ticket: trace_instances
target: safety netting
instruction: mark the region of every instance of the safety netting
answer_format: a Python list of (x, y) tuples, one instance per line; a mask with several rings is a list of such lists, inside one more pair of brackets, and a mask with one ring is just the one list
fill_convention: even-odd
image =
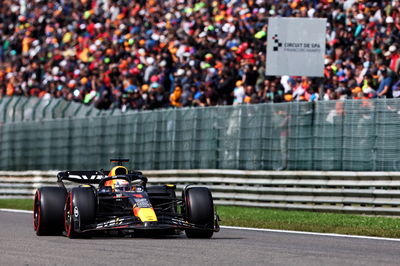
[(398, 139), (400, 132), (400, 101), (392, 99), (359, 100), (308, 102), (172, 109), (123, 113), (117, 110), (106, 114), (63, 102), (20, 99), (16, 98), (0, 102), (2, 121), (0, 128), (0, 170), (65, 169), (75, 170), (109, 168), (109, 158), (129, 158), (131, 166), (136, 169), (230, 169), (257, 170), (327, 170), (350, 171), (398, 171), (399, 163), (400, 145)]

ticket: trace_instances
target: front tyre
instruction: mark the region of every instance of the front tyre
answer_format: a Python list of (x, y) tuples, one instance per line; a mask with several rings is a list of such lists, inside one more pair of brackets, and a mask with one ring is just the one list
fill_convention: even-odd
[(34, 200), (33, 223), (35, 232), (38, 236), (45, 235), (57, 235), (61, 234), (63, 229), (64, 207), (67, 195), (66, 189), (59, 187), (44, 187), (37, 189)]
[(185, 231), (187, 238), (211, 238), (213, 234), (214, 226), (214, 210), (213, 201), (211, 193), (208, 188), (204, 187), (190, 187), (185, 190), (183, 194), (184, 198), (185, 206), (186, 217), (189, 222), (195, 224), (201, 228), (195, 229), (186, 229)]
[(78, 187), (72, 189), (69, 193), (65, 204), (64, 219), (64, 224), (66, 236), (70, 238), (77, 238), (82, 236), (81, 230), (83, 230), (89, 225), (93, 224), (95, 220), (96, 210), (96, 197), (94, 192), (92, 188), (88, 187)]

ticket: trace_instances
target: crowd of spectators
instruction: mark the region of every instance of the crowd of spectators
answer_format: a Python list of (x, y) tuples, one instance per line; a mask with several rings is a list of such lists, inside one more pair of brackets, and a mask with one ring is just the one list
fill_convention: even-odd
[[(400, 97), (399, 71), (400, 67), (400, 0), (389, 1), (321, 0), (206, 0), (200, 1), (178, 0), (3, 0), (0, 6), (0, 98), (4, 96), (21, 95), (49, 98), (55, 97), (94, 105), (99, 109), (119, 108), (123, 109), (153, 109), (167, 107), (249, 104), (269, 102), (330, 100), (349, 98)], [(268, 16), (290, 17), (327, 18), (326, 47), (324, 78), (292, 77), (277, 77), (265, 76), (265, 69)]]

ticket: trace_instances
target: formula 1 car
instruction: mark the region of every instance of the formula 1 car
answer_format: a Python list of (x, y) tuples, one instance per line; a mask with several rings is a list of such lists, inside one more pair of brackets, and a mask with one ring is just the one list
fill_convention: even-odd
[[(186, 186), (182, 192), (182, 198), (177, 198), (175, 191), (175, 185), (166, 185), (148, 186), (146, 177), (140, 171), (130, 171), (120, 164), (129, 160), (111, 160), (119, 164), (110, 171), (69, 171), (59, 172), (57, 176), (58, 187), (42, 187), (36, 190), (34, 202), (34, 229), (37, 235), (54, 235), (63, 234), (70, 238), (77, 238), (90, 235), (97, 232), (114, 232), (130, 234), (134, 236), (139, 235), (154, 234), (178, 234), (183, 230), (188, 238), (211, 238), (214, 232), (219, 232), (219, 218), (215, 211), (211, 193), (208, 188), (197, 186)], [(81, 185), (68, 190), (64, 183), (65, 179)]]

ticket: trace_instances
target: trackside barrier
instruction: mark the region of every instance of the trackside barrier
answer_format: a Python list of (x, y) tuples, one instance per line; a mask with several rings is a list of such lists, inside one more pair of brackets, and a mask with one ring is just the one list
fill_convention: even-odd
[[(207, 186), (211, 189), (216, 204), (221, 205), (251, 206), (286, 209), (363, 213), (385, 215), (400, 215), (400, 172), (335, 172), (313, 171), (252, 171), (230, 170), (201, 170), (169, 170), (143, 171), (149, 179), (149, 184), (176, 184), (178, 191), (188, 184)], [(0, 171), (0, 198), (32, 198), (37, 187), (49, 185), (56, 185), (56, 175), (58, 171), (32, 171), (16, 172)]]

